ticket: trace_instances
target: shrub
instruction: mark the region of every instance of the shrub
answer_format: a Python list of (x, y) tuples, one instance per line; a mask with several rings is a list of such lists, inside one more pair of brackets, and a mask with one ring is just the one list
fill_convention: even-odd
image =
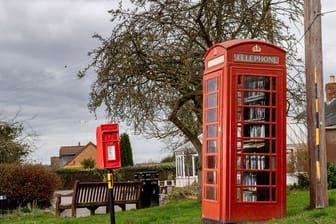
[(31, 204), (35, 204), (39, 207), (45, 207), (50, 206), (53, 197), (54, 191), (58, 188), (60, 184), (60, 180), (57, 175), (48, 170), (47, 168), (41, 165), (29, 165), (7, 164), (0, 164), (0, 195), (7, 195), (9, 208), (11, 209), (15, 208), (19, 206), (25, 206), (29, 203)]
[(336, 188), (336, 163), (329, 163), (327, 167), (328, 181), (328, 188), (331, 189), (332, 189)]
[(94, 168), (96, 164), (95, 160), (94, 160), (91, 158), (86, 158), (88, 159), (84, 159), (81, 163), (81, 165), (82, 165), (84, 169), (92, 169)]
[(196, 199), (198, 196), (198, 185), (194, 183), (194, 184), (184, 187), (174, 188), (173, 192), (172, 190), (166, 197), (165, 196), (164, 203), (166, 203), (170, 201), (174, 201), (188, 198), (192, 198)]
[(300, 189), (308, 189), (309, 187), (309, 178), (308, 173), (299, 173), (298, 176), (298, 183), (297, 187)]

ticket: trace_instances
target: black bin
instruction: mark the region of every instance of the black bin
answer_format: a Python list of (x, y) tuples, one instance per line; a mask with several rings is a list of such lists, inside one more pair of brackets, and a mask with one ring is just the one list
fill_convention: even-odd
[(141, 202), (142, 208), (145, 208), (159, 205), (160, 194), (159, 193), (159, 175), (158, 171), (145, 171), (141, 172), (136, 172), (134, 176), (134, 180), (141, 181), (143, 182), (143, 184), (141, 196)]
[(0, 214), (2, 214), (2, 215), (7, 213), (8, 209), (8, 203), (7, 196), (5, 195), (0, 195)]

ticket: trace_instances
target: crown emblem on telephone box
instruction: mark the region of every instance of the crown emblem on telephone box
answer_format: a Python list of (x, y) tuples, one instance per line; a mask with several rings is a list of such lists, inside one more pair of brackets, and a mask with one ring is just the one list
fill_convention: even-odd
[(262, 49), (261, 48), (257, 43), (256, 45), (252, 47), (252, 51), (256, 53), (262, 52), (261, 51)]

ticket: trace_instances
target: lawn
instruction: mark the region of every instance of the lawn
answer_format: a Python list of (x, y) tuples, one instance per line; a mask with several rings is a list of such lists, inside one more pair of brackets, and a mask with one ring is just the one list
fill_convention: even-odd
[[(116, 213), (116, 223), (119, 224), (192, 224), (197, 224), (201, 223), (201, 204), (194, 200), (178, 200), (162, 206)], [(336, 190), (331, 190), (329, 193), (329, 208), (321, 209), (309, 210), (309, 192), (305, 191), (290, 191), (287, 196), (287, 218), (269, 221), (270, 224), (303, 224), (310, 223), (323, 224), (336, 223)], [(0, 216), (0, 223), (21, 224), (90, 224), (95, 223), (100, 224), (110, 224), (110, 218), (109, 214), (105, 215), (98, 215), (86, 217), (74, 218), (63, 218), (55, 217), (53, 213), (40, 210), (29, 213), (18, 212), (13, 214)]]

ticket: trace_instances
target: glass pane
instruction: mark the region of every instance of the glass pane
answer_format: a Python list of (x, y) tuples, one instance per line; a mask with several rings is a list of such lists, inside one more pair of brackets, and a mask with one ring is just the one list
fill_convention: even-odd
[[(244, 104), (249, 104), (258, 102), (264, 102), (265, 100), (265, 92), (260, 92), (252, 91), (248, 91), (250, 92), (245, 92), (244, 95)], [(259, 103), (261, 104), (263, 103)]]
[(257, 196), (255, 191), (246, 191), (246, 189), (243, 193), (243, 201), (246, 202), (253, 202), (257, 201)]
[(266, 171), (264, 172), (258, 172), (257, 177), (257, 184), (260, 185), (270, 185), (270, 173)]
[(257, 193), (257, 200), (260, 201), (269, 201), (270, 199), (270, 189), (268, 188), (258, 188)]
[(254, 125), (250, 126), (250, 136), (248, 137), (257, 138), (264, 138), (265, 136), (265, 125)]
[(207, 128), (207, 137), (217, 137), (217, 125), (208, 125)]
[(237, 185), (241, 185), (241, 176), (240, 172), (237, 172)]
[(217, 82), (217, 78), (213, 78), (215, 79), (209, 79), (207, 82), (207, 92), (217, 91), (216, 90), (218, 89)]
[(264, 156), (265, 159), (264, 162), (265, 160), (264, 165), (264, 169), (269, 169), (270, 167), (270, 157), (268, 156)]
[(241, 121), (242, 117), (243, 117), (242, 114), (242, 108), (240, 107), (238, 107), (237, 116), (237, 121)]
[(206, 199), (212, 200), (216, 200), (216, 189), (213, 187), (206, 187)]
[(243, 148), (244, 146), (244, 152), (251, 152), (257, 150), (259, 151), (257, 152), (266, 152), (268, 149), (266, 142), (268, 141), (262, 140), (253, 139), (251, 140), (245, 140), (244, 143)]
[(238, 141), (237, 144), (237, 152), (240, 152), (241, 150), (241, 145), (242, 147), (241, 141)]
[(261, 120), (265, 120), (266, 108), (262, 107), (252, 107), (250, 108), (246, 108), (244, 112), (245, 115), (244, 120), (254, 120), (256, 121)]
[(216, 171), (209, 171), (208, 170), (207, 175), (206, 181), (207, 179), (207, 184), (215, 184), (217, 183), (216, 178)]
[(275, 185), (276, 183), (276, 172), (272, 172), (272, 185)]
[(272, 95), (272, 106), (276, 106), (276, 95), (274, 92)]
[(241, 200), (241, 189), (239, 188), (237, 188), (237, 201), (240, 202)]
[[(260, 155), (256, 153), (253, 154), (245, 155), (244, 160), (244, 168), (246, 169), (250, 169), (261, 170), (266, 169), (266, 156), (264, 155)], [(240, 157), (238, 157), (239, 161), (240, 163)], [(237, 166), (238, 168), (238, 163)]]
[(213, 153), (217, 152), (217, 141), (215, 140), (208, 140), (207, 143), (207, 153)]
[(216, 156), (207, 156), (207, 168), (212, 169), (217, 168), (216, 160)]
[(211, 94), (207, 96), (207, 105), (208, 109), (210, 107), (216, 107), (217, 105), (217, 94)]
[(239, 156), (237, 156), (237, 169), (240, 169), (241, 167), (241, 157)]
[[(276, 147), (275, 140), (272, 140), (272, 153), (276, 153)], [(273, 135), (273, 137), (274, 137), (274, 136)]]
[(244, 84), (244, 88), (247, 89), (254, 89), (265, 90), (269, 90), (269, 79), (268, 77), (252, 76), (248, 76), (250, 77), (245, 77)]
[(276, 169), (276, 157), (274, 156), (272, 156), (272, 169)]
[(274, 77), (272, 77), (272, 90), (276, 90), (276, 78)]
[(210, 109), (212, 110), (207, 110), (207, 122), (209, 123), (217, 121), (217, 110), (215, 109)]
[(251, 191), (254, 191), (256, 189), (257, 181), (257, 177), (255, 173), (248, 172), (244, 172), (243, 175), (243, 185), (248, 186), (247, 189)]
[(271, 125), (272, 131), (272, 137), (276, 137), (276, 125)]
[(240, 138), (242, 136), (241, 131), (241, 127), (237, 127), (237, 137)]
[(276, 188), (272, 188), (272, 201), (276, 201)]

